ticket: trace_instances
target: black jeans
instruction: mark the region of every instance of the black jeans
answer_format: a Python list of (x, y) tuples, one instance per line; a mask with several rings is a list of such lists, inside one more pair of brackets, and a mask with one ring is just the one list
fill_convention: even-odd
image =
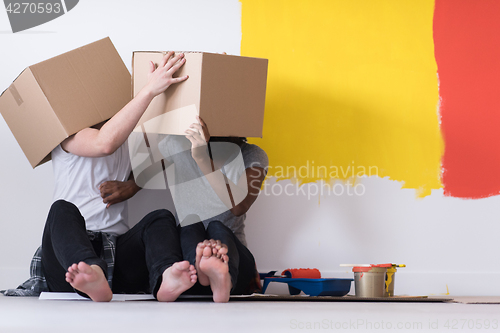
[[(256, 276), (256, 270), (255, 261), (253, 256), (246, 246), (241, 243), (230, 229), (222, 223), (218, 221), (211, 221), (206, 230), (202, 222), (200, 222), (180, 228), (180, 235), (183, 257), (194, 265), (196, 258), (196, 248), (198, 243), (208, 239), (218, 240), (227, 245), (228, 249), (229, 264), (229, 271), (233, 287), (230, 294), (247, 294), (250, 283)], [(202, 286), (197, 282), (191, 289), (186, 292), (188, 294), (211, 294), (211, 290), (209, 286)]]
[[(162, 273), (175, 262), (182, 261), (182, 251), (180, 246), (179, 235), (174, 216), (168, 210), (158, 210), (148, 214), (136, 225), (126, 233), (118, 237), (116, 246), (115, 263), (112, 286), (113, 293), (152, 293), (155, 297), (162, 280)], [(107, 276), (107, 264), (99, 257), (100, 248), (96, 240), (90, 241), (87, 235), (84, 218), (74, 204), (59, 199), (51, 207), (44, 230), (42, 242), (42, 267), (50, 291), (65, 292), (73, 292), (74, 290), (69, 283), (65, 281), (65, 274), (69, 266), (82, 261), (90, 265), (95, 264), (101, 267), (103, 271)]]

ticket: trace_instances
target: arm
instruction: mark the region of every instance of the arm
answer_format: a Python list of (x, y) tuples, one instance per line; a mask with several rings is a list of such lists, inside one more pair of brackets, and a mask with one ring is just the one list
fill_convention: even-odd
[(240, 186), (248, 186), (248, 192), (242, 201), (231, 209), (230, 209), (232, 213), (236, 216), (240, 216), (246, 213), (250, 208), (257, 198), (260, 192), (262, 184), (266, 174), (263, 168), (257, 167), (250, 167), (245, 170), (245, 174), (243, 174), (238, 182), (238, 187), (241, 188)]
[(223, 202), (234, 215), (239, 216), (245, 214), (255, 201), (260, 191), (262, 183), (265, 177), (265, 172), (263, 168), (257, 167), (253, 167), (247, 168), (238, 181), (238, 184), (235, 184), (225, 177), (223, 173), (219, 170), (215, 170), (214, 163), (208, 153), (207, 146), (210, 136), (207, 126), (201, 118), (197, 117), (200, 124), (192, 124), (186, 132), (186, 137), (192, 142), (192, 156), (210, 184), (212, 188)]
[(131, 172), (128, 180), (124, 182), (118, 181), (107, 181), (101, 184), (99, 187), (100, 192), (103, 199), (103, 203), (107, 205), (106, 208), (108, 208), (112, 205), (129, 199), (142, 189), (135, 183), (134, 177), (132, 172)]
[(110, 155), (122, 145), (136, 126), (139, 120), (149, 105), (153, 98), (166, 90), (170, 85), (186, 80), (188, 76), (173, 78), (174, 73), (186, 62), (182, 53), (172, 58), (174, 52), (169, 52), (162, 60), (156, 70), (154, 64), (150, 61), (150, 71), (148, 84), (139, 92), (137, 96), (133, 99), (117, 113), (99, 129), (91, 128), (84, 129), (62, 142), (61, 145), (64, 150), (79, 156), (90, 157), (100, 157)]

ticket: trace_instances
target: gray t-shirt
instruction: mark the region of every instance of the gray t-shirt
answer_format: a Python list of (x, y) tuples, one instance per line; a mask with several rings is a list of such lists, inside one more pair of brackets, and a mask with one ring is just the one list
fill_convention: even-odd
[[(166, 169), (167, 178), (177, 212), (177, 217), (182, 225), (203, 221), (206, 228), (211, 221), (220, 221), (232, 230), (241, 242), (246, 245), (244, 226), (246, 215), (236, 216), (223, 204), (206, 179), (191, 155), (191, 142), (182, 136), (169, 135), (159, 142), (158, 147), (167, 162), (171, 163)], [(268, 156), (259, 146), (245, 143), (240, 147), (235, 144), (223, 142), (210, 143), (212, 156), (217, 159), (225, 161), (220, 170), (232, 183), (237, 184), (239, 179), (243, 176), (246, 168), (253, 167), (261, 167), (266, 173), (268, 166)]]

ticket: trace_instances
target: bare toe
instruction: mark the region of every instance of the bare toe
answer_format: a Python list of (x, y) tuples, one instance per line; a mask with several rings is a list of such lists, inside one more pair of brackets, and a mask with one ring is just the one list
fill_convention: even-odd
[(208, 276), (201, 271), (200, 268), (200, 262), (204, 259), (202, 258), (206, 256), (209, 257), (211, 256), (211, 247), (206, 244), (211, 244), (207, 241), (198, 244), (197, 248), (196, 249), (196, 254), (195, 269), (197, 273), (197, 279), (201, 285), (206, 286), (208, 286), (210, 282)]
[(223, 255), (228, 253), (228, 250), (227, 246), (228, 245), (222, 244), (220, 249), (219, 252), (219, 253)]
[(198, 261), (203, 255), (204, 249), (205, 249), (207, 245), (203, 242), (201, 242), (197, 244), (196, 253), (196, 260)]
[(74, 264), (69, 267), (68, 268), (68, 272), (72, 273), (75, 274), (73, 273), (78, 273), (78, 268), (77, 264)]
[(65, 275), (65, 279), (68, 283), (72, 283), (74, 279), (74, 275), (68, 272), (67, 271)]
[(191, 280), (193, 284), (196, 283), (196, 282), (198, 278), (197, 274), (196, 269), (192, 264), (189, 269), (189, 273), (190, 273)]
[(207, 246), (208, 247), (205, 247), (202, 254), (202, 258), (210, 258), (213, 254), (213, 249), (211, 247)]

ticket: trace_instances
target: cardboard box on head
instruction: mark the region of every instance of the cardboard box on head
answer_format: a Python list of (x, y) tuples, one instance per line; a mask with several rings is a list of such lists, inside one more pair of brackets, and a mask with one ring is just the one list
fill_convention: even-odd
[[(140, 132), (184, 135), (184, 131), (195, 121), (198, 114), (206, 123), (211, 136), (262, 137), (266, 89), (268, 60), (264, 59), (199, 52), (184, 52), (186, 61), (175, 76), (189, 75), (189, 79), (181, 83), (172, 86), (165, 92), (154, 99), (142, 117), (135, 131)], [(149, 61), (158, 64), (167, 52), (153, 51), (136, 51), (133, 55), (133, 92), (134, 96), (146, 85), (149, 71)]]
[(132, 77), (109, 38), (100, 40), (31, 66), (25, 69), (0, 96), (0, 111), (33, 168), (50, 160), (50, 152), (66, 138), (87, 127), (95, 125), (110, 118), (131, 100), (130, 82)]

